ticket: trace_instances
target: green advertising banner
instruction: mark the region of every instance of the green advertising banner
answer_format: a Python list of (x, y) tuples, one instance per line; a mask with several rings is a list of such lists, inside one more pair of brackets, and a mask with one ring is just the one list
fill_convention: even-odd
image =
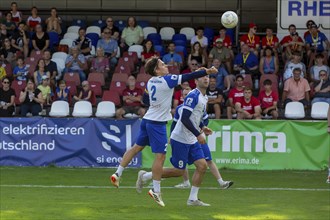
[[(210, 120), (209, 127), (213, 130), (213, 134), (206, 139), (212, 154), (213, 160), (219, 168), (262, 170), (283, 170), (287, 169), (302, 170), (320, 170), (325, 169), (328, 165), (330, 142), (330, 136), (327, 132), (327, 121), (291, 121), (285, 120), (281, 121), (265, 120), (261, 121), (241, 120)], [(152, 166), (154, 156), (149, 149), (144, 149), (142, 156), (142, 166), (147, 168)], [(169, 160), (172, 154), (169, 146), (166, 158), (165, 167), (171, 167)], [(170, 122), (168, 125), (168, 132), (170, 127)]]

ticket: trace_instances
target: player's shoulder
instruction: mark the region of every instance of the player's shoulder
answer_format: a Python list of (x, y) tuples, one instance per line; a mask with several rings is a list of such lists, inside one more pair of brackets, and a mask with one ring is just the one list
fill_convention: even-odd
[(195, 98), (199, 96), (201, 93), (198, 89), (194, 89), (188, 93), (187, 97)]

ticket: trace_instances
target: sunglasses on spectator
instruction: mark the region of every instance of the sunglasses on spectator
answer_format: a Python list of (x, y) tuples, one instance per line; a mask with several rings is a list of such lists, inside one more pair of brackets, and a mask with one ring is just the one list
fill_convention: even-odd
[(319, 74), (319, 76), (326, 76), (328, 74)]
[(107, 20), (107, 22), (114, 22), (111, 20)]
[(256, 26), (255, 28), (252, 29), (257, 30)]
[(110, 34), (110, 32), (104, 32), (104, 34)]
[(9, 84), (9, 81), (3, 81), (3, 84)]
[(191, 63), (191, 65), (199, 65), (196, 63)]

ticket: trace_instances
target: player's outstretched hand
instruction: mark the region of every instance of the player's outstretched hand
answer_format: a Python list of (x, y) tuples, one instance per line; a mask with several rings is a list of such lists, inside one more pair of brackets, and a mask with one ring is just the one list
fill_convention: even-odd
[(210, 67), (212, 68), (206, 69), (206, 73), (209, 74), (213, 74), (218, 73), (218, 68), (217, 70), (214, 66)]
[(198, 143), (202, 144), (206, 144), (206, 140), (205, 135), (206, 134), (202, 133), (197, 137)]
[(202, 129), (206, 136), (211, 135), (213, 133), (212, 129), (211, 129), (207, 127), (203, 127), (203, 129)]

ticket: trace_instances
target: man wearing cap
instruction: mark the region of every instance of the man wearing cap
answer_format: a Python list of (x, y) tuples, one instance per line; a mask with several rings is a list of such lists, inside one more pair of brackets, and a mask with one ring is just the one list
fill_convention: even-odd
[(255, 23), (250, 23), (249, 26), (249, 32), (241, 37), (240, 40), (240, 44), (241, 46), (245, 44), (249, 46), (251, 52), (253, 52), (257, 57), (260, 45), (260, 38), (256, 35), (257, 27)]
[(292, 58), (292, 53), (295, 52), (300, 52), (301, 54), (302, 55), (304, 44), (303, 40), (298, 34), (296, 31), (296, 27), (294, 24), (290, 24), (288, 29), (289, 31), (289, 35), (285, 36), (281, 41), (280, 43), (282, 47), (283, 51), (282, 56), (284, 63)]
[[(315, 59), (315, 55), (319, 53), (321, 53), (323, 54), (325, 58), (324, 62), (327, 66), (328, 51), (330, 48), (330, 44), (325, 34), (319, 31), (316, 24), (312, 24), (311, 26), (311, 30), (310, 34), (306, 37), (306, 44), (307, 54), (309, 61), (309, 66), (310, 68), (313, 64)], [(323, 43), (325, 43), (326, 47), (323, 46)]]
[(220, 62), (225, 64), (228, 72), (231, 73), (231, 58), (229, 49), (223, 46), (223, 40), (222, 38), (218, 38), (217, 40), (216, 38), (216, 43), (215, 47), (213, 47), (209, 54), (208, 64), (210, 64), (207, 66), (211, 66), (213, 59), (218, 59)]

